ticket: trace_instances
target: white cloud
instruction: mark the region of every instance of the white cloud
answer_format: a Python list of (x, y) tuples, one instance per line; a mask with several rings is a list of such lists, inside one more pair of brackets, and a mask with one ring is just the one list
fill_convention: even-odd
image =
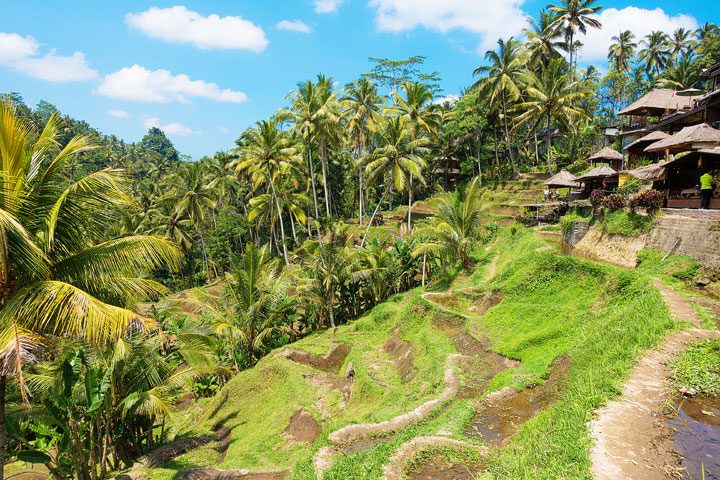
[(329, 13), (333, 13), (337, 11), (340, 6), (343, 2), (343, 0), (314, 0), (315, 10), (318, 13), (324, 14)]
[(116, 72), (106, 75), (100, 86), (95, 90), (96, 94), (118, 99), (142, 102), (167, 103), (173, 101), (188, 102), (190, 97), (206, 98), (220, 102), (242, 103), (247, 100), (247, 96), (242, 92), (226, 89), (221, 89), (217, 84), (198, 80), (192, 80), (188, 75), (182, 74), (174, 75), (168, 70), (157, 70), (151, 71), (137, 64), (130, 67), (125, 67)]
[(440, 98), (437, 98), (433, 103), (437, 105), (442, 105), (446, 103), (453, 105), (459, 101), (461, 96), (457, 95), (451, 94)]
[(69, 56), (63, 56), (57, 55), (54, 49), (44, 55), (40, 55), (40, 44), (32, 37), (0, 32), (0, 65), (7, 67), (32, 77), (48, 81), (62, 83), (67, 82), (91, 80), (97, 76), (97, 72), (91, 68), (82, 52), (75, 52)]
[(269, 43), (262, 28), (239, 16), (231, 16), (221, 17), (216, 14), (212, 14), (206, 17), (194, 11), (189, 10), (184, 6), (175, 6), (168, 8), (153, 7), (143, 12), (126, 14), (126, 23), (150, 37), (173, 43), (181, 43), (192, 44), (203, 50), (218, 49), (233, 49), (248, 50), (258, 53), (262, 52)]
[(480, 35), (481, 39), (478, 51), (484, 51), (494, 47), (498, 39), (520, 34), (528, 22), (527, 17), (520, 7), (524, 0), (480, 1), (474, 0), (369, 0), (369, 5), (377, 9), (375, 21), (379, 31), (398, 32), (410, 30), (419, 26), (445, 33), (455, 29), (461, 29)]
[(122, 119), (126, 119), (130, 118), (130, 116), (126, 111), (120, 110), (115, 110), (111, 109), (106, 113), (112, 117)]
[(580, 59), (584, 62), (591, 62), (606, 59), (612, 36), (618, 35), (620, 31), (629, 30), (635, 34), (635, 41), (639, 44), (644, 37), (652, 31), (659, 30), (669, 33), (681, 27), (692, 30), (698, 28), (698, 23), (695, 18), (687, 14), (669, 15), (660, 8), (656, 8), (652, 10), (635, 7), (626, 7), (622, 9), (609, 8), (602, 11), (597, 17), (602, 24), (602, 29), (589, 29), (586, 36), (581, 35), (579, 39), (584, 45), (580, 53)]
[(228, 134), (229, 133), (229, 129), (225, 127), (221, 127), (219, 130), (220, 132), (224, 134)]
[(312, 29), (309, 25), (300, 20), (282, 20), (275, 26), (279, 29), (297, 32), (306, 34), (311, 33)]
[(177, 122), (174, 122), (166, 124), (162, 124), (158, 118), (154, 117), (149, 117), (144, 119), (142, 123), (143, 127), (147, 129), (154, 128), (158, 128), (166, 134), (170, 136), (175, 136), (186, 137), (194, 135), (200, 135), (202, 132), (195, 131), (191, 128)]

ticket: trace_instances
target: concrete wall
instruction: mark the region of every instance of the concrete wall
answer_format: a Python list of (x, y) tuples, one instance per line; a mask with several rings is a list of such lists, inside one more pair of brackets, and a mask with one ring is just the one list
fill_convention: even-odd
[(573, 254), (630, 268), (635, 267), (637, 252), (647, 248), (688, 256), (696, 259), (705, 267), (711, 270), (720, 271), (720, 211), (680, 209), (665, 209), (662, 214), (656, 219), (654, 228), (648, 233), (635, 237), (626, 237), (618, 235), (608, 235), (593, 227), (583, 236), (573, 244), (566, 240), (569, 245), (573, 246)]

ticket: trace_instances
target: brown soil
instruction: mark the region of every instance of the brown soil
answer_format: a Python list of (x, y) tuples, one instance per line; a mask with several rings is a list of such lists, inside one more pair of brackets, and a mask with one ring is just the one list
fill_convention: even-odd
[(289, 423), (284, 432), (285, 436), (290, 442), (303, 443), (307, 443), (309, 444), (315, 441), (321, 433), (321, 426), (309, 412), (301, 408), (292, 416)]
[(13, 480), (47, 480), (50, 478), (49, 475), (31, 472), (27, 472), (25, 473), (21, 473), (13, 475), (12, 474), (5, 477), (8, 480), (12, 479)]
[[(720, 338), (720, 332), (696, 328), (669, 334), (659, 347), (647, 353), (635, 367), (623, 388), (623, 393), (619, 398), (610, 402), (597, 412), (597, 418), (590, 425), (594, 443), (590, 453), (593, 474), (597, 480), (624, 478), (653, 479), (678, 478), (680, 469), (680, 457), (673, 449), (673, 432), (664, 415), (666, 405), (671, 393), (667, 380), (672, 375), (667, 365), (678, 354), (697, 341), (712, 338)], [(686, 299), (657, 282), (658, 287), (674, 317), (699, 326), (701, 322)]]
[(333, 345), (328, 352), (323, 356), (314, 355), (303, 351), (287, 348), (280, 353), (280, 355), (292, 361), (321, 370), (326, 372), (335, 373), (339, 372), (346, 358), (350, 351), (350, 346), (340, 343)]
[(218, 456), (215, 464), (219, 464), (223, 462), (227, 454), (231, 441), (231, 430), (226, 427), (222, 426), (216, 429), (217, 447)]
[(492, 445), (500, 445), (508, 441), (526, 421), (551, 404), (557, 399), (563, 388), (570, 371), (570, 361), (566, 356), (555, 361), (548, 379), (540, 385), (534, 388), (527, 388), (519, 392), (507, 388), (488, 396), (479, 408), (477, 413), (466, 429), (465, 433), (468, 437), (477, 439)]
[(188, 391), (185, 395), (181, 396), (178, 402), (175, 407), (177, 411), (182, 411), (188, 409), (192, 404), (195, 399), (194, 393)]
[(183, 480), (284, 480), (290, 473), (289, 471), (275, 472), (251, 472), (247, 470), (224, 470), (212, 468), (196, 468), (188, 471), (180, 478)]
[(490, 292), (484, 296), (471, 307), (470, 307), (469, 311), (475, 315), (483, 315), (491, 308), (499, 304), (502, 300), (504, 296), (502, 292)]
[[(410, 461), (424, 451), (434, 448), (472, 449), (484, 454), (488, 452), (486, 448), (441, 436), (427, 436), (423, 437), (417, 437), (402, 445), (384, 467), (384, 480), (399, 480), (405, 477), (405, 470)], [(451, 465), (447, 463), (443, 466), (434, 465), (435, 462), (429, 461), (415, 466), (410, 473), (410, 478), (417, 479), (456, 479), (475, 478), (471, 476), (463, 476), (468, 472), (468, 467), (461, 465)], [(421, 473), (425, 476), (413, 476)], [(451, 476), (458, 473), (462, 476)], [(435, 476), (426, 476), (430, 474), (435, 474)]]
[(411, 480), (475, 480), (479, 471), (483, 468), (482, 464), (453, 464), (443, 457), (431, 457), (417, 466), (410, 469), (407, 473), (407, 477)]
[(397, 327), (392, 330), (390, 338), (383, 344), (383, 350), (390, 355), (401, 379), (402, 383), (406, 383), (410, 381), (414, 378), (416, 372), (413, 366), (414, 357), (413, 356), (413, 344), (401, 338)]
[(137, 463), (145, 467), (152, 468), (156, 468), (160, 467), (169, 461), (189, 451), (199, 447), (205, 445), (214, 439), (210, 436), (198, 437), (183, 439), (177, 441), (170, 444), (159, 447), (145, 456), (140, 458)]
[(591, 227), (587, 234), (571, 249), (572, 255), (596, 261), (608, 263), (628, 268), (634, 268), (636, 265), (637, 254), (646, 247), (648, 239), (648, 234), (644, 234), (634, 237), (628, 237), (620, 235), (609, 235), (604, 233), (596, 227)]

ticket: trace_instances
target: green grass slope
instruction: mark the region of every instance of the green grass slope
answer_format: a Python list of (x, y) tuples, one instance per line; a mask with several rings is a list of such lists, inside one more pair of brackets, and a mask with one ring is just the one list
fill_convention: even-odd
[[(476, 270), (453, 280), (450, 290), (470, 287), (502, 294), (502, 301), (482, 315), (473, 313), (472, 302), (458, 292), (457, 300), (443, 309), (430, 307), (417, 290), (392, 298), (361, 319), (337, 329), (310, 336), (291, 347), (322, 355), (337, 341), (352, 345), (346, 362), (352, 362), (357, 373), (351, 396), (343, 409), (339, 390), (310, 385), (307, 377), (321, 372), (273, 354), (263, 359), (258, 366), (233, 378), (215, 398), (201, 401), (188, 410), (176, 414), (173, 421), (175, 432), (196, 434), (209, 432), (221, 422), (233, 432), (226, 458), (218, 467), (257, 470), (291, 470), (291, 479), (314, 479), (311, 458), (336, 428), (353, 423), (383, 421), (407, 411), (436, 396), (443, 388), (443, 367), (448, 354), (455, 352), (453, 342), (433, 323), (453, 311), (467, 319), (467, 331), (486, 336), (495, 350), (522, 363), (494, 377), (487, 391), (510, 387), (518, 389), (544, 382), (557, 358), (569, 358), (569, 373), (559, 400), (525, 423), (507, 445), (491, 450), (490, 458), (484, 459), (488, 478), (590, 478), (588, 452), (590, 441), (587, 425), (593, 411), (619, 392), (620, 386), (643, 351), (656, 345), (667, 332), (677, 327), (647, 275), (546, 252), (544, 243), (523, 227), (503, 228), (492, 244), (475, 252)], [(383, 466), (401, 444), (417, 436), (444, 432), (461, 440), (479, 399), (452, 399), (423, 423), (409, 427), (366, 451), (340, 456), (325, 476), (329, 478), (381, 479)], [(322, 425), (322, 435), (311, 445), (289, 443), (282, 433), (299, 407), (307, 409)], [(153, 479), (179, 478), (179, 473), (191, 467), (213, 465), (217, 456), (210, 446), (189, 453), (162, 467), (145, 472)], [(397, 327), (401, 338), (413, 345), (413, 375), (405, 384), (383, 345)]]

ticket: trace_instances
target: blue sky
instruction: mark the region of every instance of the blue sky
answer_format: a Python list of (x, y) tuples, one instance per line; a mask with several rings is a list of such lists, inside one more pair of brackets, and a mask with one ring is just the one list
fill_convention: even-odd
[[(472, 70), (483, 62), (482, 53), (500, 38), (519, 33), (529, 16), (534, 16), (547, 2), (532, 0), (259, 0), (194, 1), (82, 0), (48, 2), (33, 0), (5, 2), (0, 20), (0, 92), (18, 91), (31, 106), (43, 98), (74, 117), (82, 119), (106, 133), (114, 133), (128, 141), (138, 141), (150, 125), (163, 127), (180, 151), (196, 158), (232, 147), (235, 138), (247, 127), (285, 105), (284, 96), (300, 81), (322, 72), (344, 84), (370, 68), (368, 56), (402, 58), (418, 54), (427, 56), (427, 70), (440, 72), (445, 95), (457, 94), (472, 81)], [(606, 8), (600, 16), (605, 28), (586, 37), (582, 61), (606, 66), (605, 55), (610, 37), (622, 29), (631, 29), (640, 37), (654, 29), (670, 30), (720, 20), (720, 2), (634, 1), (609, 0), (598, 2)]]

